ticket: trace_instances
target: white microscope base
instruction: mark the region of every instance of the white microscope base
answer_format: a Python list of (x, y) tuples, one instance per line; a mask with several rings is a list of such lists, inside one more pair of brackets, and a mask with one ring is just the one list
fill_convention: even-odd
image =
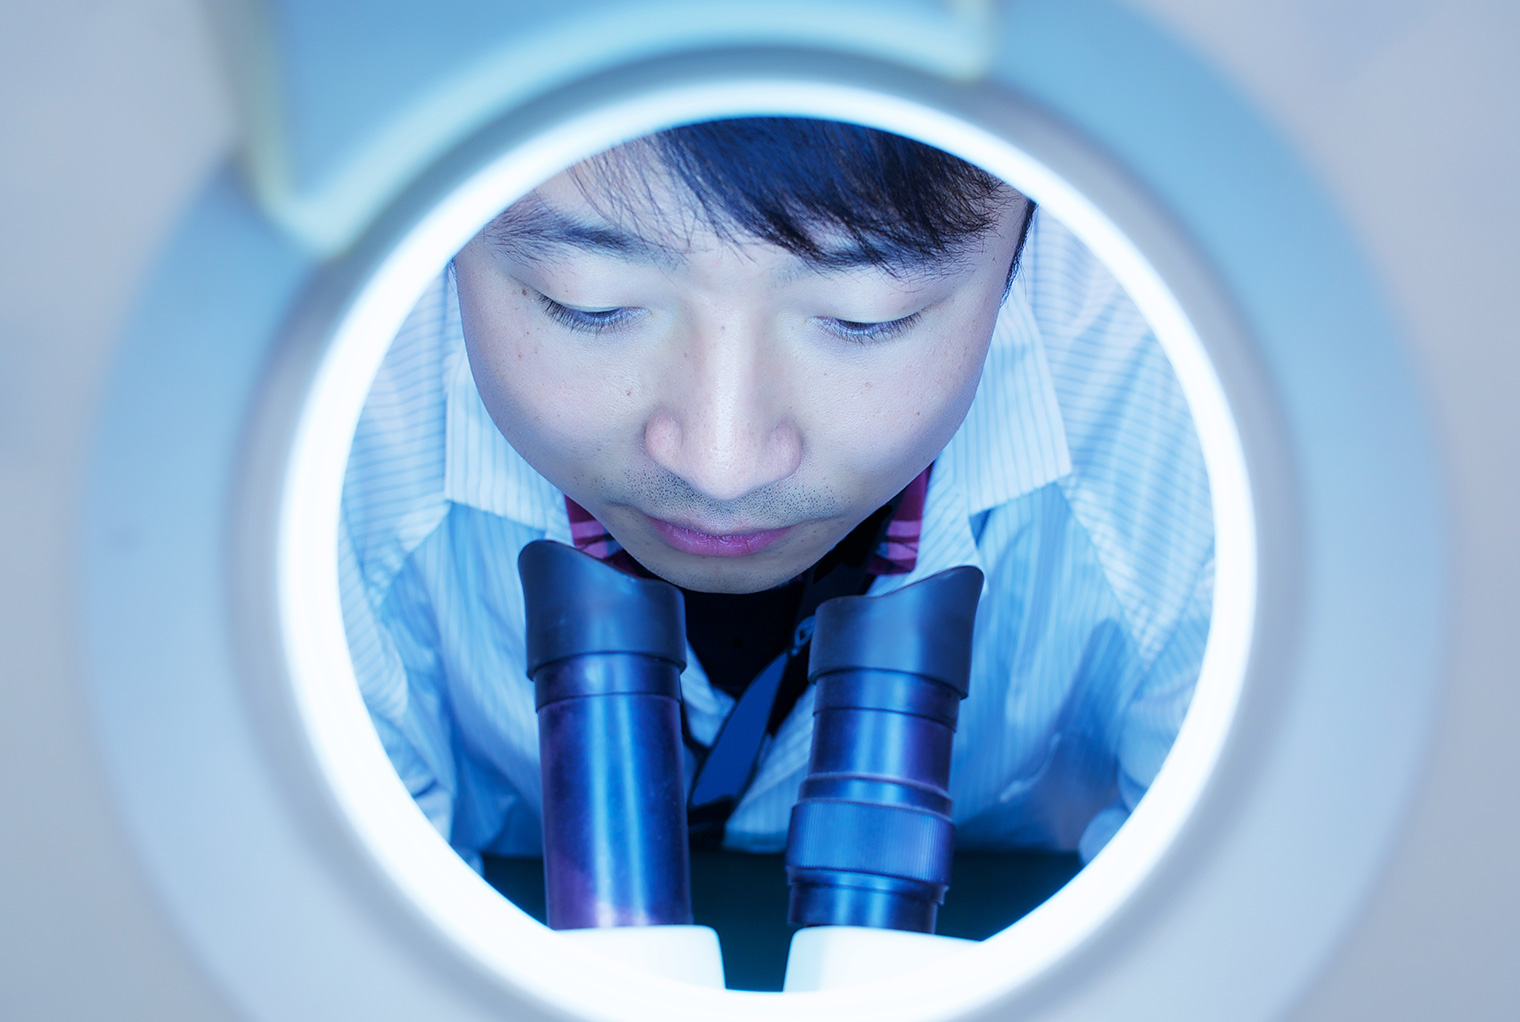
[(725, 986), (721, 949), (717, 933), (710, 927), (694, 925), (662, 925), (572, 929), (555, 931), (561, 936), (594, 953), (631, 967), (680, 982), (721, 989)]
[(854, 926), (815, 926), (799, 930), (792, 938), (783, 988), (785, 992), (817, 991), (878, 982), (930, 966), (977, 942), (963, 939), (914, 932)]

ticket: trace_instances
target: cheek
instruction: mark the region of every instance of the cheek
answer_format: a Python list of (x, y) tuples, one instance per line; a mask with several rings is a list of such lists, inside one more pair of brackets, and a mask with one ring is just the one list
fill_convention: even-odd
[[(620, 382), (615, 369), (575, 351), (573, 342), (557, 336), (534, 314), (525, 297), (513, 291), (482, 309), (483, 302), (460, 299), (470, 368), (484, 405), (503, 436), (539, 472), (560, 485), (579, 476), (597, 454), (614, 446), (613, 438), (627, 429), (619, 413), (626, 411), (634, 387)], [(596, 417), (585, 414), (591, 408), (598, 409)]]
[(995, 302), (972, 307), (962, 315), (952, 319), (940, 333), (941, 341), (935, 345), (929, 359), (918, 375), (926, 384), (919, 408), (926, 429), (939, 433), (942, 446), (959, 426), (976, 393), (986, 360), (1000, 304)]
[(910, 478), (936, 457), (960, 425), (976, 391), (986, 353), (986, 344), (942, 343), (898, 360), (874, 374), (864, 374), (851, 394), (838, 396), (834, 407), (851, 410), (839, 418), (840, 449), (854, 452), (849, 462), (864, 475)]

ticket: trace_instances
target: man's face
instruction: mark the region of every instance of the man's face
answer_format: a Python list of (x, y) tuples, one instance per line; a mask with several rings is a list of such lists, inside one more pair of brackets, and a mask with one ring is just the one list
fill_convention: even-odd
[(538, 472), (596, 517), (640, 564), (677, 585), (710, 592), (752, 592), (781, 584), (806, 569), (931, 463), (959, 426), (976, 390), (1024, 214), (1024, 201), (1011, 191), (995, 227), (937, 263), (888, 268), (846, 258), (821, 268), (771, 244), (721, 238), (692, 213), (690, 200), (671, 188), (598, 196), (597, 178), (571, 171), (546, 182), (476, 237), (454, 260), (469, 362), (483, 403), (507, 440)]

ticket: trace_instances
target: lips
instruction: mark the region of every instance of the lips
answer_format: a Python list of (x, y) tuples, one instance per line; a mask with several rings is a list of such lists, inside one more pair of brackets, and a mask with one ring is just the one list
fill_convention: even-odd
[(747, 533), (715, 534), (689, 528), (655, 518), (649, 518), (653, 528), (669, 546), (683, 552), (701, 556), (740, 557), (756, 553), (775, 543), (788, 533), (791, 527)]

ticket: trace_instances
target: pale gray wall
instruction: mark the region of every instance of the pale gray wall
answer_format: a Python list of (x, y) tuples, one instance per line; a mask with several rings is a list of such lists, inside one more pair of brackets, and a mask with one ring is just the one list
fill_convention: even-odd
[(1426, 776), (1409, 818), (1407, 834), (1363, 919), (1299, 1014), (1305, 1022), (1387, 1019), (1520, 1019), (1520, 739), (1520, 673), (1515, 660), (1520, 610), (1520, 331), (1515, 320), (1520, 287), (1520, 4), (1466, 0), (1235, 0), (1147, 0), (1185, 35), (1222, 59), (1324, 178), (1367, 248), (1412, 336), (1442, 430), (1455, 519), (1458, 604), (1452, 609), (1453, 653)]
[(72, 615), (76, 507), (94, 406), (107, 370), (107, 355), (155, 251), (181, 208), (231, 142), (231, 117), (201, 12), (190, 0), (61, 0), (43, 4), (0, 3), (0, 641), (0, 1017), (9, 1020), (218, 1020), (232, 1017), (180, 945), (137, 867), (113, 812), (86, 721)]

